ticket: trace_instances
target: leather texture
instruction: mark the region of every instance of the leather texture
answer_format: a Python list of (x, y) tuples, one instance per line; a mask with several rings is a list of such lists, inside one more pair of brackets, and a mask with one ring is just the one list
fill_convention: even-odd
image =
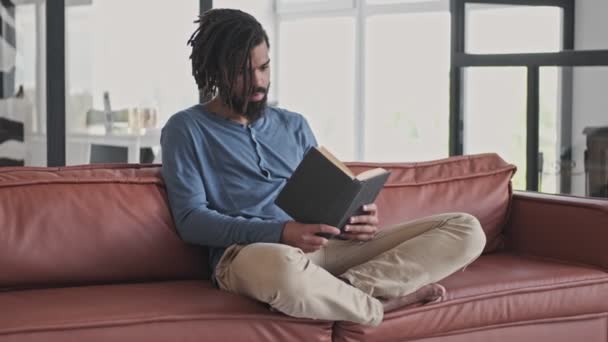
[(207, 281), (173, 281), (136, 284), (124, 284), (14, 291), (0, 293), (0, 341), (185, 341), (299, 341), (304, 335), (307, 341), (330, 341), (333, 322), (298, 319), (272, 312), (265, 305), (247, 298), (216, 289)]
[(507, 341), (608, 342), (608, 255), (605, 248), (608, 241), (608, 201), (515, 192), (511, 206), (510, 180), (515, 168), (493, 155), (478, 155), (424, 163), (379, 164), (350, 163), (355, 172), (380, 165), (393, 171), (388, 185), (379, 198), (380, 214), (383, 225), (447, 210), (469, 212), (479, 217), (488, 235), (498, 241), (507, 216), (506, 244), (503, 250), (481, 256), (477, 261), (443, 281), (449, 293), (443, 302), (389, 312), (380, 327), (372, 328), (348, 323), (297, 319), (269, 311), (267, 305), (215, 289), (208, 280), (206, 249), (185, 245), (177, 236), (172, 222), (158, 165), (96, 165), (60, 168), (0, 168), (0, 341), (201, 341), (421, 341), (434, 342)]
[(507, 232), (509, 248), (524, 253), (597, 266), (608, 270), (608, 200), (523, 192), (516, 192), (513, 199), (512, 212)]
[(435, 214), (447, 212), (463, 212), (471, 214), (478, 218), (487, 237), (485, 252), (494, 251), (502, 245), (501, 233), (507, 221), (511, 194), (511, 179), (516, 170), (514, 165), (507, 163), (496, 154), (489, 153), (455, 157), (426, 162), (406, 163), (349, 163), (348, 166), (357, 174), (371, 168), (382, 167), (391, 171), (390, 178), (376, 200), (379, 210), (380, 226), (387, 226)]
[(408, 340), (406, 341), (427, 342), (493, 342), (497, 341), (540, 342), (548, 341), (555, 342), (604, 342), (608, 341), (608, 314), (600, 314), (598, 315), (587, 315), (563, 318), (563, 319), (542, 320), (523, 322), (516, 322), (499, 326), (494, 326), (472, 331), (463, 332), (458, 334), (444, 335), (436, 337)]
[(170, 215), (158, 165), (153, 167), (116, 165), (52, 168), (0, 168), (0, 288), (31, 287), (51, 285), (83, 284), (166, 279), (188, 279), (208, 277), (206, 252), (186, 245), (177, 235)]
[[(608, 313), (608, 300), (598, 300), (598, 298), (608, 299), (608, 273), (595, 268), (559, 263), (553, 261), (507, 253), (496, 253), (483, 256), (464, 270), (453, 275), (440, 282), (447, 288), (447, 299), (442, 302), (386, 313), (383, 324), (376, 328), (343, 322), (338, 322), (334, 328), (334, 336), (339, 336), (336, 341), (407, 341), (427, 337), (449, 336), (517, 325), (532, 325), (541, 322), (560, 322), (566, 317), (605, 317)], [(605, 324), (602, 330), (594, 330), (594, 336), (606, 336)]]

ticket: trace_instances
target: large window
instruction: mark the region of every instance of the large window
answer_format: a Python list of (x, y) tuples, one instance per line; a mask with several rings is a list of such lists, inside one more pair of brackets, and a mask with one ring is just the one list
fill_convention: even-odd
[[(608, 87), (608, 65), (603, 66), (587, 66), (563, 67), (564, 72), (569, 72), (573, 74), (572, 100), (572, 126), (569, 146), (565, 146), (564, 150), (571, 156), (569, 165), (560, 165), (562, 169), (561, 179), (565, 186), (569, 186), (566, 193), (582, 196), (591, 196), (608, 198), (608, 98), (605, 91)], [(564, 146), (564, 142), (554, 146)], [(551, 83), (543, 85), (551, 87)]]
[(199, 11), (199, 2), (194, 0), (172, 2), (140, 0), (98, 0), (66, 8), (66, 164), (82, 164), (100, 162), (149, 162), (158, 161), (159, 130), (170, 116), (198, 102), (196, 85), (191, 75), (190, 48), (186, 43), (196, 26), (194, 22)]
[(508, 5), (474, 4), (467, 3), (465, 7), (466, 25), (465, 31), (466, 35), (465, 45), (466, 52), (482, 54), (504, 53), (556, 52), (562, 50), (562, 9), (554, 6), (524, 6)]
[(308, 118), (320, 144), (325, 145), (342, 160), (393, 161), (409, 161), (435, 159), (448, 156), (449, 70), (450, 19), (448, 1), (297, 1), (277, 0), (278, 54), (278, 105), (304, 114)]
[(608, 24), (604, 19), (608, 10), (608, 2), (592, 0), (276, 0), (200, 0), (151, 2), (146, 0), (72, 0), (64, 2), (28, 1), (2, 1), (0, 9), (0, 165), (65, 165), (67, 144), (67, 164), (101, 161), (152, 161), (158, 144), (158, 129), (171, 114), (198, 101), (195, 84), (191, 77), (186, 40), (195, 28), (193, 21), (200, 10), (214, 7), (237, 7), (253, 14), (262, 22), (270, 36), (273, 72), (270, 102), (305, 114), (322, 143), (344, 160), (399, 161), (432, 159), (465, 153), (497, 152), (520, 168), (515, 180), (516, 189), (608, 198), (608, 125), (604, 90), (608, 81)]
[[(608, 6), (585, 0), (575, 2), (570, 0), (535, 0), (523, 5), (518, 1), (510, 1), (518, 5), (509, 5), (510, 0), (454, 1), (453, 15), (456, 19), (452, 50), (451, 147), (453, 154), (480, 152), (497, 152), (506, 160), (519, 166), (514, 181), (514, 189), (581, 196), (608, 197), (608, 116), (604, 110), (608, 106), (603, 90), (608, 84), (608, 50), (584, 51), (589, 48), (608, 48), (608, 42), (605, 38), (608, 27), (601, 20), (578, 20), (593, 18), (592, 13), (608, 11)], [(576, 11), (578, 24), (576, 36), (574, 30), (574, 15)], [(455, 123), (463, 122), (462, 128)]]
[(280, 106), (302, 113), (308, 120), (320, 143), (331, 148), (332, 152), (343, 158), (352, 159), (355, 153), (354, 124), (354, 57), (354, 19), (347, 17), (336, 18), (308, 18), (281, 23), (280, 28), (279, 54), (280, 64), (278, 81)]
[(502, 68), (490, 67), (482, 68), (468, 68), (464, 70), (464, 101), (463, 105), (464, 133), (464, 150), (466, 154), (479, 153), (498, 153), (503, 159), (518, 166), (518, 170), (514, 177), (513, 184), (516, 189), (524, 189), (526, 184), (526, 69), (521, 67), (508, 67)]
[[(513, 183), (515, 189), (526, 189), (527, 159), (527, 86), (528, 70), (524, 67), (509, 66), (501, 67), (487, 67), (468, 68), (463, 70), (463, 89), (464, 153), (496, 152), (504, 159), (519, 166)], [(562, 9), (558, 7), (479, 4), (467, 4), (465, 6), (465, 49), (466, 53), (487, 54), (557, 52), (562, 49)], [(544, 92), (540, 106), (540, 114), (553, 110), (557, 100), (557, 87), (555, 71), (546, 70), (542, 76), (553, 80), (552, 87), (543, 87)], [(541, 142), (544, 148), (548, 144), (554, 146), (556, 122), (547, 115), (543, 115)], [(548, 158), (555, 157), (555, 153), (547, 153)], [(545, 177), (544, 181), (549, 185), (550, 177)]]
[(73, 164), (85, 164), (95, 162), (147, 162), (158, 161), (159, 129), (170, 115), (198, 102), (198, 93), (190, 72), (189, 49), (186, 43), (196, 26), (193, 22), (199, 12), (200, 2), (195, 0), (173, 2), (138, 0), (73, 0), (62, 2), (29, 1), (1, 1), (0, 9), (0, 165), (20, 165), (37, 166)]
[[(445, 157), (448, 151), (449, 57), (449, 13), (442, 11), (437, 12), (409, 13), (373, 16), (367, 19), (366, 26), (365, 73), (365, 148), (363, 157), (368, 160), (383, 161), (425, 160)], [(399, 39), (385, 39), (398, 34)]]

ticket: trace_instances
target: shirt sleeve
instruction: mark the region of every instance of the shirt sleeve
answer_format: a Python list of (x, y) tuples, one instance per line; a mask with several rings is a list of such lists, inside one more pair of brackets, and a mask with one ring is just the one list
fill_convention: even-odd
[(283, 229), (286, 221), (277, 221), (228, 216), (209, 208), (201, 164), (201, 154), (204, 153), (203, 139), (193, 134), (185, 119), (176, 117), (172, 117), (162, 131), (161, 138), (161, 147), (163, 164), (161, 170), (168, 196), (169, 204), (178, 233), (184, 241), (192, 244), (216, 247), (225, 247), (235, 244), (249, 244), (259, 242), (280, 242)]

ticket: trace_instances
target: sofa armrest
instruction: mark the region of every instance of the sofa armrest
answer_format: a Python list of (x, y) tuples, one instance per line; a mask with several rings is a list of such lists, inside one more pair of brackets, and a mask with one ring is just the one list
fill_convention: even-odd
[(514, 191), (509, 223), (505, 230), (507, 248), (513, 251), (572, 262), (597, 266), (608, 270), (608, 200), (575, 197)]

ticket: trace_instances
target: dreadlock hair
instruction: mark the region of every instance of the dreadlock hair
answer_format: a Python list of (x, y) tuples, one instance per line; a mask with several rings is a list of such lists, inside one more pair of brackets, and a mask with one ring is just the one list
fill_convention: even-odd
[(252, 92), (250, 71), (251, 65), (250, 51), (264, 41), (269, 48), (269, 39), (261, 24), (251, 15), (237, 9), (211, 9), (202, 14), (195, 22), (200, 24), (188, 41), (188, 45), (192, 45), (192, 52), (190, 56), (192, 64), (192, 72), (200, 92), (203, 98), (209, 99), (219, 93), (229, 107), (241, 111), (245, 108), (235, 108), (232, 99), (233, 89), (239, 74), (243, 74), (243, 83), (246, 87), (243, 94), (245, 99), (244, 107), (248, 104), (248, 99)]

